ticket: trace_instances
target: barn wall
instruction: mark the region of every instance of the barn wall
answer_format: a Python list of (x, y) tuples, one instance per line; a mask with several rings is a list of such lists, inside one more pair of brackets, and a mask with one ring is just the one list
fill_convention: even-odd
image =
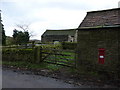
[[(79, 30), (78, 33), (78, 48), (77, 46), (78, 50), (78, 66), (83, 66), (88, 69), (93, 70), (99, 69), (95, 67), (107, 67), (105, 68), (109, 71), (117, 71), (115, 70), (119, 67), (120, 68), (118, 65), (119, 64), (120, 66), (120, 28), (100, 28), (102, 29), (97, 29), (83, 30)], [(98, 49), (101, 48), (105, 48), (105, 64), (101, 66), (102, 65), (98, 64)]]
[(68, 35), (47, 35), (42, 37), (42, 42), (49, 42), (58, 41), (63, 42), (64, 41), (68, 41)]

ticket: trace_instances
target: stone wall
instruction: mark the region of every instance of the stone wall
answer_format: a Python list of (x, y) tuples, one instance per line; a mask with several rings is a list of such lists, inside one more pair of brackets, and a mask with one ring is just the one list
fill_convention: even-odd
[(42, 42), (49, 42), (60, 41), (58, 42), (68, 41), (68, 35), (47, 35), (43, 37), (42, 38)]
[[(90, 29), (86, 29), (82, 30), (82, 29), (78, 31), (78, 44), (77, 48), (79, 49), (77, 49), (78, 55), (78, 66), (82, 66), (86, 68), (88, 70), (96, 70), (101, 69), (101, 70), (105, 69), (104, 70), (109, 72), (109, 70), (111, 74), (113, 70), (114, 73), (117, 73), (118, 68), (120, 68), (120, 27), (118, 28), (102, 28)], [(100, 48), (105, 48), (105, 63), (102, 65), (98, 63), (98, 49)]]

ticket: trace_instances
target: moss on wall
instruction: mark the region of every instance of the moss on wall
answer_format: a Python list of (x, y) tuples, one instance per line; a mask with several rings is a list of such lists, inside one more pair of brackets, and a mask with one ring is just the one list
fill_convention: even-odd
[(31, 49), (3, 49), (2, 52), (2, 60), (5, 61), (23, 61), (32, 62), (33, 60), (33, 50)]
[[(104, 72), (105, 70), (104, 74), (106, 72), (108, 76), (118, 75), (120, 78), (120, 74), (117, 73), (120, 71), (118, 68), (119, 66), (120, 68), (120, 30), (119, 30), (120, 28), (99, 28), (101, 29), (87, 30), (79, 30), (78, 33), (78, 47), (77, 45), (78, 51), (78, 66), (82, 66), (88, 70), (95, 71), (99, 72), (103, 70)], [(98, 49), (100, 48), (105, 48), (105, 63), (102, 65), (98, 63)], [(119, 44), (118, 42), (119, 40)]]

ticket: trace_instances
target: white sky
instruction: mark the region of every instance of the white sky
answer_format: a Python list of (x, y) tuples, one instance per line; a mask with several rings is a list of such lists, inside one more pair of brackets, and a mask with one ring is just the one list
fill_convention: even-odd
[(108, 9), (116, 8), (118, 7), (118, 3), (120, 0), (0, 0), (0, 8), (2, 11), (2, 18), (4, 26), (6, 33), (7, 36), (11, 36), (13, 35), (13, 31), (16, 27), (17, 30), (16, 24), (20, 24), (21, 25), (26, 24), (30, 24), (29, 27), (31, 33), (31, 31), (36, 35), (30, 39), (41, 39), (41, 35), (46, 31), (46, 29), (67, 29), (77, 28), (85, 16), (88, 11), (94, 11)]

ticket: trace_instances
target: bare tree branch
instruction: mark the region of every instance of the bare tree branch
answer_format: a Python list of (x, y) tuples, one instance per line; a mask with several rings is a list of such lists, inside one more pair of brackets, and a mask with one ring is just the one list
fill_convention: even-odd
[(37, 35), (33, 33), (35, 32), (31, 31), (29, 33), (30, 37), (33, 37)]
[(24, 25), (26, 24), (22, 25), (16, 24), (17, 27), (23, 30), (24, 30), (24, 32), (29, 30), (29, 25)]
[(16, 24), (16, 26), (25, 32), (29, 32), (30, 37), (36, 36), (35, 35), (33, 31), (32, 30), (31, 32), (29, 28), (30, 24)]

